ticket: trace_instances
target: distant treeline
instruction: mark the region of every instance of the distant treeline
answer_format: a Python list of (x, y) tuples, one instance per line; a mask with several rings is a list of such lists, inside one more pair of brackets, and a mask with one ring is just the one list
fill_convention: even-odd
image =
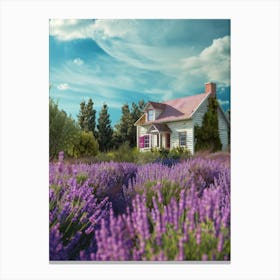
[(143, 99), (136, 103), (132, 102), (131, 106), (124, 104), (121, 109), (122, 113), (120, 120), (113, 128), (111, 125), (110, 115), (108, 112), (108, 106), (104, 103), (97, 118), (93, 100), (91, 98), (86, 102), (84, 101), (80, 103), (80, 108), (77, 122), (72, 118), (63, 110), (59, 109), (57, 102), (50, 98), (49, 103), (49, 156), (51, 160), (57, 157), (60, 151), (64, 151), (68, 157), (73, 157), (94, 156), (99, 152), (105, 152), (114, 149), (118, 149), (124, 142), (128, 143), (130, 147), (136, 146), (136, 128), (134, 124), (140, 117), (146, 104)]

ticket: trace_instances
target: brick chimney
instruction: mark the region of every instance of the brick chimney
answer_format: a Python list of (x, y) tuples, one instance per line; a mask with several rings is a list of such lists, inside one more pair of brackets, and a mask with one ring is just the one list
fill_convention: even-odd
[(205, 93), (211, 93), (211, 97), (216, 98), (216, 84), (211, 82), (207, 82), (209, 83), (205, 83)]

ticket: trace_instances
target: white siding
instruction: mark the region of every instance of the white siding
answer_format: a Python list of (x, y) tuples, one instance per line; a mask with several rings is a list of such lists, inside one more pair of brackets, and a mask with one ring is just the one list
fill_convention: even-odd
[[(220, 139), (222, 144), (222, 150), (226, 150), (228, 147), (228, 124), (223, 115), (220, 108), (218, 110), (218, 122)], [(207, 112), (208, 108), (208, 97), (200, 106), (193, 116), (193, 121), (194, 125), (197, 125), (201, 127), (204, 114)]]
[[(203, 115), (207, 112), (208, 106), (208, 98), (202, 102), (197, 110), (193, 116), (192, 119), (188, 120), (174, 122), (170, 122), (166, 123), (171, 130), (170, 139), (170, 147), (171, 149), (175, 147), (179, 146), (179, 132), (187, 132), (187, 137), (186, 139), (187, 143), (187, 147), (193, 155), (194, 151), (194, 125), (202, 126)], [(226, 150), (228, 146), (228, 123), (219, 108), (218, 113), (219, 132), (223, 150)], [(148, 134), (147, 131), (150, 127), (150, 125), (146, 125), (144, 126), (137, 126), (137, 143), (140, 136)], [(161, 139), (163, 148), (166, 146), (166, 137), (163, 133)], [(156, 110), (156, 118), (161, 112), (160, 110)], [(149, 148), (144, 148), (140, 150), (149, 150)], [(152, 143), (156, 143), (156, 139), (154, 135), (154, 142)], [(153, 107), (149, 106), (151, 109)]]
[(229, 127), (227, 121), (226, 121), (224, 116), (220, 110), (219, 108), (218, 111), (218, 118), (219, 132), (220, 138), (222, 145), (222, 150), (226, 150), (228, 147), (228, 131)]
[(138, 126), (139, 128), (139, 133), (138, 137), (142, 136), (146, 134), (147, 134), (147, 129), (148, 131), (149, 126)]
[[(187, 136), (186, 134), (187, 148), (192, 152), (190, 153), (194, 153), (193, 138), (193, 128), (192, 121), (191, 120), (187, 120), (183, 121), (173, 122), (167, 123), (171, 131), (170, 138), (170, 148), (178, 147), (179, 145), (179, 132), (186, 132)], [(138, 137), (144, 136), (144, 135), (148, 134), (147, 131), (148, 130), (150, 126), (138, 126)], [(160, 135), (163, 137), (161, 139), (163, 148), (164, 147), (166, 147), (166, 137), (165, 133)], [(156, 136), (153, 135), (153, 142), (155, 145), (156, 141)], [(140, 150), (142, 151), (151, 149), (149, 148), (141, 148)]]
[(171, 130), (172, 131), (170, 139), (170, 148), (178, 147), (179, 145), (179, 132), (184, 132), (185, 130), (187, 134), (186, 138), (187, 136), (186, 142), (187, 140), (187, 148), (191, 151), (192, 155), (194, 153), (193, 138), (193, 124), (191, 120), (186, 120), (184, 121), (173, 122), (167, 123), (167, 124)]
[[(137, 139), (138, 137), (137, 141), (139, 141), (139, 137), (143, 136), (148, 134), (147, 131), (150, 127), (151, 126), (137, 126), (138, 128), (138, 132)], [(140, 150), (141, 151), (150, 150), (150, 148), (139, 148)], [(150, 142), (149, 142), (151, 146), (151, 135), (150, 137)], [(137, 147), (139, 147), (139, 144), (138, 145)]]
[(194, 126), (195, 125), (201, 126), (202, 125), (202, 121), (205, 113), (207, 112), (208, 108), (208, 99), (209, 98), (205, 99), (194, 114), (192, 119), (193, 119)]

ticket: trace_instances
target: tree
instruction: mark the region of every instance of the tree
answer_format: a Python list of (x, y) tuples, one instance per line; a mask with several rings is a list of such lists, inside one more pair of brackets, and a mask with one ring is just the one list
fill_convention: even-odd
[(80, 128), (84, 131), (91, 131), (95, 137), (96, 135), (96, 130), (95, 132), (96, 122), (96, 110), (92, 109), (94, 104), (91, 97), (86, 105), (85, 101), (84, 101), (80, 103), (80, 110), (78, 116), (78, 121)]
[(81, 131), (79, 134), (79, 136), (73, 148), (73, 156), (77, 157), (86, 156), (93, 156), (97, 155), (98, 151), (98, 144), (91, 131), (87, 132), (88, 131)]
[(71, 117), (67, 116), (66, 112), (58, 109), (58, 104), (51, 99), (49, 99), (49, 156), (51, 160), (58, 156), (59, 151), (63, 151), (69, 155), (72, 148), (79, 134), (79, 129), (75, 122)]
[(132, 146), (133, 140), (133, 127), (134, 125), (132, 115), (130, 111), (129, 106), (128, 104), (124, 104), (122, 108), (122, 115), (119, 123), (115, 125), (116, 130), (114, 136), (114, 138), (115, 146), (119, 146), (126, 141), (128, 141), (130, 145), (131, 146)]
[(219, 136), (218, 119), (218, 112), (217, 114), (218, 107), (218, 103), (216, 99), (214, 98), (209, 98), (208, 110), (207, 111), (204, 115), (202, 123), (202, 126), (200, 127), (196, 125), (194, 128), (195, 140), (195, 151), (199, 150), (208, 149), (213, 152), (214, 152), (221, 149), (222, 147), (221, 141)]
[[(229, 125), (228, 132), (228, 142), (229, 146), (230, 144), (231, 140), (230, 142), (231, 138), (230, 127)], [(229, 121), (230, 124), (231, 115), (231, 111), (229, 108), (227, 112)]]
[(93, 109), (93, 107), (94, 103), (93, 103), (92, 99), (89, 99), (86, 109), (87, 113), (86, 118), (87, 116), (87, 125), (88, 131), (92, 131), (94, 136), (96, 136), (96, 130), (95, 132), (96, 122), (96, 110)]
[(145, 109), (146, 103), (143, 101), (145, 100), (141, 100), (137, 102), (139, 103), (137, 104), (133, 102), (132, 105), (132, 110), (131, 115), (132, 113), (133, 120), (135, 120), (135, 122), (140, 118), (143, 113), (144, 107)]
[(143, 112), (143, 110), (146, 104), (145, 104), (144, 100), (142, 100), (138, 101), (138, 104), (137, 104), (133, 102), (132, 105), (131, 118), (132, 116), (132, 134), (130, 138), (131, 138), (130, 146), (132, 147), (136, 146), (136, 141), (137, 129), (135, 125), (134, 127), (134, 123), (142, 116)]
[(87, 125), (86, 122), (86, 105), (84, 101), (80, 103), (80, 109), (79, 113), (77, 117), (78, 117), (78, 123), (80, 127), (82, 130), (86, 130)]
[(124, 104), (122, 108), (122, 115), (120, 121), (115, 127), (116, 128), (113, 135), (113, 139), (114, 147), (117, 148), (121, 145), (126, 142), (128, 142), (130, 147), (135, 147), (136, 145), (136, 128), (134, 124), (141, 116), (143, 114), (143, 110), (146, 104), (145, 104), (144, 100), (140, 100), (137, 104), (133, 102), (131, 107), (131, 111), (128, 104)]
[(110, 116), (108, 112), (108, 108), (106, 104), (103, 104), (103, 106), (99, 114), (98, 122), (97, 127), (98, 131), (97, 133), (97, 137), (99, 145), (100, 150), (103, 151), (108, 151), (112, 146), (112, 139), (113, 131), (111, 127), (111, 123)]

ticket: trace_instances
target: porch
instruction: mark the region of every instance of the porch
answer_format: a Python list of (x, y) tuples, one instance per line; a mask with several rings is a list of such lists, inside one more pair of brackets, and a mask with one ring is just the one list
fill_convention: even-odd
[(160, 149), (161, 148), (170, 149), (170, 141), (171, 131), (169, 127), (165, 124), (154, 124), (147, 130), (146, 134), (139, 137), (139, 148), (142, 149), (146, 150), (154, 148)]

